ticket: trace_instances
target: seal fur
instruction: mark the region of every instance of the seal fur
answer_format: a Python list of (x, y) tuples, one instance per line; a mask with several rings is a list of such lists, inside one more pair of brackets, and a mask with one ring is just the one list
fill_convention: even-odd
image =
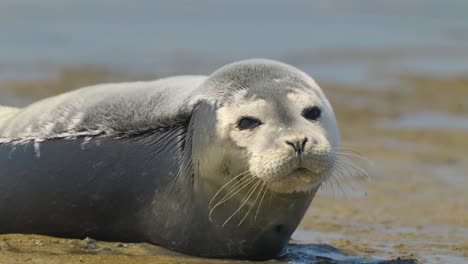
[[(44, 100), (12, 112), (0, 122), (0, 214), (0, 232), (36, 233), (68, 237), (91, 236), (103, 240), (146, 241), (188, 254), (210, 257), (265, 259), (275, 257), (283, 251), (290, 237), (302, 218), (321, 183), (334, 165), (333, 149), (339, 147), (339, 138), (332, 109), (319, 87), (308, 75), (288, 65), (268, 60), (247, 60), (225, 66), (209, 76), (181, 76), (146, 82), (96, 85)], [(242, 115), (238, 110), (261, 115), (265, 123), (255, 129), (241, 131), (235, 126)], [(300, 110), (309, 104), (319, 104), (325, 114), (323, 122), (311, 122), (302, 119)], [(296, 164), (298, 155), (286, 142), (302, 139), (304, 165)], [(275, 148), (282, 158), (274, 158), (266, 153)], [(303, 96), (314, 100), (301, 105)], [(311, 143), (305, 146), (304, 133), (308, 135)]]

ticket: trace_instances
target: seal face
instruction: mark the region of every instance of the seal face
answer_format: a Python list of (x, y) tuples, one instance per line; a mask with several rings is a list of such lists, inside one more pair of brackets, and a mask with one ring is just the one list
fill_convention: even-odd
[(74, 237), (90, 236), (98, 239), (152, 242), (180, 252), (199, 256), (256, 259), (272, 258), (281, 253), (302, 218), (321, 183), (327, 179), (334, 167), (339, 143), (338, 131), (333, 111), (325, 96), (311, 77), (291, 66), (270, 60), (247, 60), (224, 66), (209, 76), (180, 76), (157, 81), (93, 86), (48, 99), (11, 113), (0, 122), (0, 198), (0, 212), (4, 219), (16, 218), (15, 222), (0, 220), (0, 232), (22, 232)]
[[(270, 190), (282, 193), (309, 191), (318, 186), (325, 175), (323, 171), (327, 171), (333, 166), (334, 158), (332, 149), (337, 147), (336, 128), (334, 122), (334, 117), (329, 115), (326, 111), (321, 112), (326, 106), (313, 92), (288, 82), (279, 80), (269, 83), (264, 82), (247, 90), (242, 90), (236, 93), (228, 103), (217, 111), (220, 120), (218, 126), (219, 132), (217, 137), (227, 138), (232, 148), (237, 151), (237, 155), (249, 157), (248, 162), (249, 174), (262, 180)], [(269, 89), (275, 89), (276, 93), (270, 93)]]

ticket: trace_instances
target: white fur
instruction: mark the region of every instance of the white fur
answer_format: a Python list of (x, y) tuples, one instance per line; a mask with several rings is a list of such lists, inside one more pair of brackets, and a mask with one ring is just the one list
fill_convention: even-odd
[[(326, 179), (326, 172), (332, 168), (335, 157), (332, 150), (338, 146), (337, 131), (334, 116), (324, 112), (320, 121), (314, 122), (306, 120), (301, 114), (303, 109), (309, 106), (318, 105), (325, 109), (326, 103), (314, 93), (309, 93), (302, 91), (288, 92), (282, 101), (284, 109), (276, 109), (273, 104), (266, 99), (258, 99), (258, 97), (247, 98), (244, 90), (232, 96), (229, 103), (218, 109), (217, 137), (222, 138), (226, 141), (225, 145), (229, 147), (232, 156), (245, 157), (248, 161), (248, 166), (250, 174), (268, 183), (268, 187), (274, 191), (287, 193), (308, 191), (319, 186), (322, 181)], [(240, 130), (237, 126), (238, 119), (245, 116), (251, 116), (259, 119), (264, 123), (253, 130)], [(296, 155), (294, 149), (284, 142), (299, 140), (308, 137), (305, 151), (300, 158)], [(300, 173), (294, 172), (300, 167), (308, 169), (310, 172)], [(282, 120), (279, 116), (290, 114), (288, 120)], [(290, 113), (278, 113), (284, 110)]]
[(0, 105), (0, 125), (7, 120), (17, 113), (19, 110), (18, 108), (3, 106)]

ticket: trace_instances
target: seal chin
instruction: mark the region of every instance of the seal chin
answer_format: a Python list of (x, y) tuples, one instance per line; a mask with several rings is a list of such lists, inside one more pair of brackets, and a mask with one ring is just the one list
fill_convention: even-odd
[(284, 176), (279, 178), (270, 180), (268, 183), (268, 188), (275, 192), (284, 193), (307, 192), (319, 186), (322, 181), (322, 173), (316, 173), (306, 168), (300, 167), (295, 169), (294, 169)]

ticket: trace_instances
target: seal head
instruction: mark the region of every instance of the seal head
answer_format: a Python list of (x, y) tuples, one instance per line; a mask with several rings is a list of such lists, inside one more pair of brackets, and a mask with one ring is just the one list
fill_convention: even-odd
[(246, 173), (251, 176), (262, 180), (268, 189), (278, 193), (306, 192), (318, 187), (334, 164), (334, 154), (339, 146), (339, 136), (334, 114), (329, 102), (313, 79), (304, 73), (286, 64), (265, 60), (254, 60), (236, 63), (223, 67), (212, 75), (205, 83), (211, 93), (218, 93), (221, 100), (216, 102), (217, 108), (211, 119), (213, 123), (203, 143), (204, 153), (210, 153), (209, 158), (203, 164), (201, 175), (218, 175), (226, 170), (230, 173)]
[[(312, 78), (297, 69), (282, 63), (266, 60), (248, 60), (225, 66), (211, 75), (199, 88), (216, 101), (204, 100), (195, 109), (192, 116), (193, 129), (192, 136), (192, 161), (194, 173), (194, 188), (197, 200), (200, 204), (199, 208), (207, 209), (210, 222), (206, 224), (213, 228), (211, 234), (230, 232), (230, 242), (222, 241), (220, 245), (232, 243), (232, 239), (239, 234), (239, 241), (244, 241), (243, 246), (224, 256), (235, 257), (246, 254), (251, 258), (262, 258), (275, 256), (281, 252), (299, 223), (321, 183), (326, 180), (335, 164), (335, 155), (340, 143), (335, 117), (330, 104), (319, 87)], [(224, 247), (223, 253), (230, 252)], [(203, 209), (200, 214), (205, 217)]]

